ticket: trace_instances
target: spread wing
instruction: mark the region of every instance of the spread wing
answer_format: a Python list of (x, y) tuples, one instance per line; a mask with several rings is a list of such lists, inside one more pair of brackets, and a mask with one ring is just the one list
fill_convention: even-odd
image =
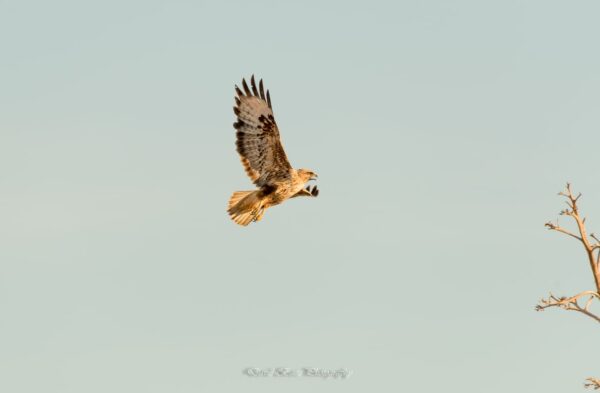
[(236, 104), (234, 111), (237, 117), (237, 122), (233, 124), (237, 131), (236, 135), (237, 139), (236, 144), (238, 153), (240, 154), (242, 163), (249, 177), (256, 185), (260, 187), (278, 182), (289, 180), (291, 176), (290, 171), (292, 169), (281, 143), (279, 131), (273, 115), (269, 90), (265, 95), (262, 80), (260, 80), (258, 89), (252, 75), (251, 82), (252, 91), (248, 86), (245, 80), (242, 81), (243, 92), (236, 86), (237, 97), (235, 98)]

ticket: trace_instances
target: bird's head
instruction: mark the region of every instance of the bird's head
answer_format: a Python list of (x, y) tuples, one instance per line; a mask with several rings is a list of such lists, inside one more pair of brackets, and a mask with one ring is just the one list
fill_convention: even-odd
[(303, 181), (305, 183), (311, 180), (316, 180), (318, 177), (318, 175), (312, 171), (307, 169), (298, 169), (297, 172), (298, 175)]

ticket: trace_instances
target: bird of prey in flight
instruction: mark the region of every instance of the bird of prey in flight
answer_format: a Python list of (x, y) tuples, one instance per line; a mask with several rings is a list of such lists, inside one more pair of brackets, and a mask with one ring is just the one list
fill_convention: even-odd
[(233, 124), (236, 131), (236, 146), (246, 173), (258, 189), (247, 191), (235, 191), (229, 199), (228, 212), (233, 221), (240, 225), (245, 226), (254, 221), (259, 221), (267, 208), (280, 204), (290, 198), (301, 196), (317, 197), (319, 191), (316, 186), (312, 187), (306, 184), (311, 180), (316, 180), (317, 174), (307, 169), (295, 169), (290, 165), (280, 139), (280, 134), (273, 115), (270, 93), (264, 90), (262, 78), (257, 86), (253, 75), (250, 80), (250, 87), (243, 78), (242, 83), (243, 92), (239, 87), (235, 86), (236, 93), (234, 111), (238, 121)]

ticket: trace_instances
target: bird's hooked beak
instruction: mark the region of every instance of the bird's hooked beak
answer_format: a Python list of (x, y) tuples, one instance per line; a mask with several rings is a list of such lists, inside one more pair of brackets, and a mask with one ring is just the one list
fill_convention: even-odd
[(309, 180), (317, 180), (318, 176), (317, 174), (313, 173)]

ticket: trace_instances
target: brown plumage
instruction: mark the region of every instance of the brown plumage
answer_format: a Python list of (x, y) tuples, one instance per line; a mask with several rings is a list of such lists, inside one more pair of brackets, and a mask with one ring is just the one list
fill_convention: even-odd
[(259, 221), (267, 208), (281, 203), (287, 199), (298, 196), (309, 196), (316, 197), (318, 193), (317, 186), (304, 188), (308, 181), (316, 179), (317, 175), (309, 170), (292, 168), (281, 143), (279, 131), (273, 115), (269, 90), (265, 91), (262, 80), (256, 85), (253, 75), (250, 80), (250, 88), (243, 78), (242, 83), (243, 92), (239, 87), (235, 86), (236, 93), (234, 110), (237, 120), (233, 125), (236, 130), (236, 145), (243, 167), (253, 183), (258, 187), (254, 191), (237, 191), (230, 197), (228, 205), (228, 213), (236, 223), (245, 226), (254, 221)]

